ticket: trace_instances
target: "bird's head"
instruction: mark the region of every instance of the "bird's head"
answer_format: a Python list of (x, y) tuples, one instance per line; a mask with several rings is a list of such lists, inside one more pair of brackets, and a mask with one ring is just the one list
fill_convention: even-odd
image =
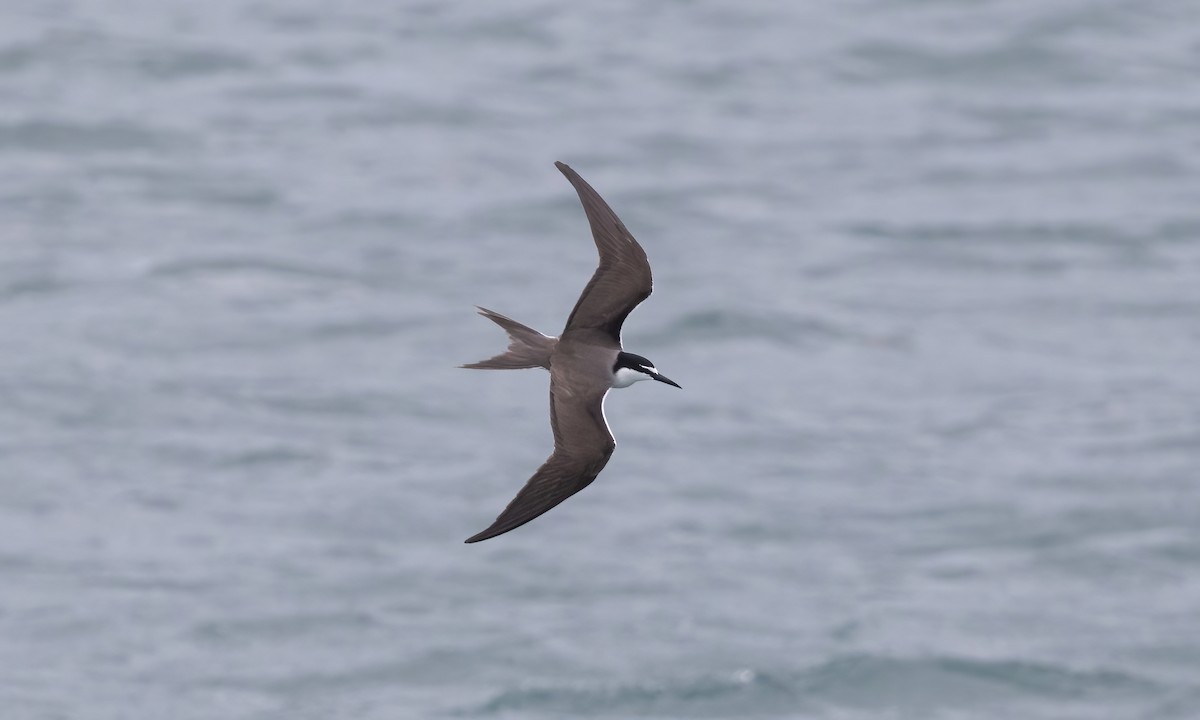
[(640, 380), (653, 379), (680, 388), (681, 386), (661, 374), (647, 358), (632, 353), (620, 352), (613, 367), (613, 388), (624, 388)]

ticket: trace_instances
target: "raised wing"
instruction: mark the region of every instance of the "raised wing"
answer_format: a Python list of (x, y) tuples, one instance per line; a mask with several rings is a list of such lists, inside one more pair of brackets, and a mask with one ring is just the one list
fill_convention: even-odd
[(622, 324), (632, 310), (652, 293), (652, 274), (645, 251), (599, 194), (571, 168), (563, 163), (556, 161), (556, 166), (567, 178), (577, 191), (589, 222), (599, 254), (599, 266), (584, 289), (568, 319), (564, 333), (580, 328), (601, 329), (619, 343)]
[(490, 526), (464, 542), (472, 543), (498, 536), (531, 521), (589, 485), (606, 465), (615, 447), (615, 443), (604, 418), (603, 409), (604, 388), (585, 396), (557, 392), (556, 383), (552, 375), (551, 392), (551, 422), (555, 439), (555, 450)]

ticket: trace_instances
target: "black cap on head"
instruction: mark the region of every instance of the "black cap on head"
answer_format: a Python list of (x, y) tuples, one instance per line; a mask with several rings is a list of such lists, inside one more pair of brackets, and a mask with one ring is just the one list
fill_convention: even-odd
[(614, 371), (618, 368), (624, 367), (640, 371), (654, 368), (654, 364), (649, 360), (642, 356), (621, 351), (618, 355), (616, 362), (614, 366)]
[(628, 368), (635, 371), (643, 373), (651, 378), (681, 389), (681, 386), (659, 373), (652, 362), (646, 358), (642, 356), (621, 351), (618, 355), (616, 362), (613, 368), (615, 374), (619, 368)]

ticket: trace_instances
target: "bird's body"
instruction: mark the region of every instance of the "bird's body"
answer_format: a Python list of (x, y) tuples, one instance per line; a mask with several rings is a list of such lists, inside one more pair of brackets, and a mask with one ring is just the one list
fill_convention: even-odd
[(481, 308), (480, 313), (504, 328), (511, 338), (508, 351), (490, 359), (463, 366), (474, 369), (513, 369), (543, 367), (550, 371), (550, 415), (556, 449), (491, 526), (467, 540), (468, 544), (508, 532), (542, 514), (591, 483), (607, 463), (616, 445), (604, 415), (603, 404), (608, 389), (625, 387), (640, 379), (654, 379), (679, 387), (676, 383), (662, 376), (646, 358), (622, 351), (620, 332), (626, 316), (652, 292), (652, 277), (646, 253), (597, 192), (567, 165), (555, 163), (576, 189), (587, 215), (600, 257), (599, 266), (578, 300), (560, 337), (549, 337), (497, 313)]

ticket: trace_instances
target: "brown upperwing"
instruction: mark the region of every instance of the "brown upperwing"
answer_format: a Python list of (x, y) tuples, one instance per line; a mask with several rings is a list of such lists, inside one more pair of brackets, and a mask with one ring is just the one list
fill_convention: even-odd
[(597, 385), (572, 395), (563, 390), (563, 381), (552, 371), (550, 399), (551, 422), (555, 440), (555, 450), (490, 526), (464, 542), (472, 543), (491, 538), (514, 529), (538, 517), (589, 485), (606, 465), (616, 445), (603, 416), (603, 398), (608, 389), (606, 385)]
[(591, 227), (600, 258), (599, 266), (584, 289), (568, 319), (563, 333), (580, 328), (601, 329), (619, 343), (622, 324), (632, 310), (652, 293), (652, 274), (645, 251), (599, 194), (571, 168), (563, 163), (556, 161), (556, 166), (567, 178), (576, 189)]

